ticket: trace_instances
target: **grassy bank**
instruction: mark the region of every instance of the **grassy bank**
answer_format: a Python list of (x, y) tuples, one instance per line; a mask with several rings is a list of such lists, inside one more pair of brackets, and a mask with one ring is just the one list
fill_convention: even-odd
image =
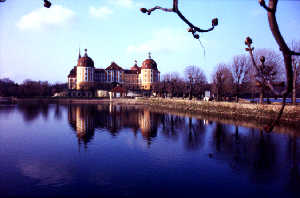
[[(150, 106), (152, 110), (159, 110), (163, 109), (165, 110), (174, 111), (173, 110), (185, 113), (196, 114), (217, 117), (224, 119), (228, 119), (248, 121), (254, 121), (260, 123), (267, 123), (275, 118), (281, 106), (280, 104), (266, 104), (262, 105), (258, 104), (248, 104), (228, 102), (218, 102), (192, 101), (180, 99), (173, 99), (151, 98), (142, 98), (135, 101), (123, 101), (126, 103), (141, 104), (145, 105)], [(300, 106), (287, 105), (284, 110), (281, 120), (282, 124), (296, 125), (300, 125)]]

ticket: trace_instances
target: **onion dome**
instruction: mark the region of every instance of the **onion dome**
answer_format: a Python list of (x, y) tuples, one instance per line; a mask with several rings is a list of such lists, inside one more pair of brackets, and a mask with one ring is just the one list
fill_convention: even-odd
[(87, 53), (87, 49), (85, 49), (85, 55), (82, 57), (78, 59), (78, 63), (77, 66), (90, 67), (94, 67), (94, 61), (89, 57), (88, 57)]
[(145, 60), (142, 64), (141, 70), (142, 69), (150, 69), (157, 70), (157, 64), (151, 57), (151, 53), (149, 53), (149, 58)]

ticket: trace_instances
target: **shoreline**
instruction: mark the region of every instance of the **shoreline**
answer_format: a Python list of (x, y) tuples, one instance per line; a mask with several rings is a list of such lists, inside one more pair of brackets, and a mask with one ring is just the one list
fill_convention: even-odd
[[(221, 120), (244, 121), (256, 123), (260, 125), (269, 123), (275, 118), (281, 106), (280, 104), (262, 104), (264, 105), (249, 103), (222, 102), (208, 101), (210, 102), (175, 98), (172, 99), (168, 98), (138, 98), (134, 99), (128, 98), (115, 98), (111, 100), (108, 98), (99, 99), (65, 98), (39, 98), (17, 99), (15, 98), (11, 100), (17, 104), (28, 103), (47, 103), (70, 104), (109, 104), (120, 105), (124, 104), (129, 105), (141, 105), (146, 108), (150, 108), (151, 111), (166, 111), (174, 113), (182, 113), (191, 115), (195, 117), (199, 116), (203, 118), (214, 118), (213, 121), (217, 118)], [(286, 105), (279, 124), (283, 126), (295, 127), (300, 126), (300, 105)]]

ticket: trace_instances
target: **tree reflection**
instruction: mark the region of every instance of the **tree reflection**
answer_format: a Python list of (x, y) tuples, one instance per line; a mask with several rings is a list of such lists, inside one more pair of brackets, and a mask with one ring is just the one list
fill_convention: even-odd
[(18, 110), (22, 115), (23, 113), (23, 118), (25, 122), (31, 122), (38, 118), (38, 116), (42, 115), (46, 121), (47, 117), (48, 119), (48, 113), (49, 105), (46, 103), (24, 103), (22, 104), (18, 104)]
[(276, 148), (276, 144), (270, 134), (266, 134), (261, 131), (259, 132), (251, 130), (247, 133), (239, 134), (239, 126), (234, 126), (234, 129), (231, 134), (229, 127), (221, 124), (216, 122), (215, 128), (213, 132), (212, 139), (213, 137), (212, 144), (215, 150), (214, 154), (214, 158), (224, 161), (229, 163), (230, 167), (237, 171), (247, 171), (250, 178), (257, 183), (271, 181), (276, 178), (277, 173), (275, 171), (278, 167), (277, 159), (278, 153), (278, 149)]
[(220, 123), (216, 123), (215, 130), (214, 128), (213, 135), (213, 139), (212, 143), (216, 146), (215, 147), (216, 152), (219, 152), (224, 151), (222, 152), (227, 152), (232, 150), (232, 142), (231, 138), (228, 137), (229, 132), (227, 131), (227, 127), (224, 125)]
[(204, 121), (202, 120), (195, 120), (195, 123), (193, 123), (193, 120), (190, 116), (188, 119), (188, 125), (186, 128), (189, 130), (186, 130), (185, 137), (185, 147), (190, 150), (194, 150), (198, 149), (204, 145), (205, 133), (206, 130), (204, 125)]
[(7, 117), (12, 113), (14, 112), (15, 108), (15, 106), (13, 105), (1, 105), (0, 103), (0, 119), (3, 115), (3, 117)]
[(164, 136), (171, 139), (176, 140), (178, 139), (178, 134), (182, 131), (186, 129), (184, 129), (185, 125), (185, 118), (183, 117), (178, 116), (170, 114), (163, 114), (159, 116), (161, 116), (161, 119), (162, 131), (161, 131)]
[(294, 134), (292, 135), (290, 135), (288, 141), (288, 147), (287, 152), (288, 160), (290, 164), (289, 175), (289, 182), (287, 186), (287, 188), (291, 191), (295, 192), (299, 192), (300, 180), (300, 172), (299, 168), (300, 161), (299, 142)]
[(44, 120), (47, 120), (50, 114), (50, 111), (54, 110), (54, 117), (56, 120), (60, 120), (62, 117), (62, 111), (66, 109), (66, 107), (65, 105), (57, 104), (51, 104), (43, 102), (35, 103), (37, 102), (25, 102), (17, 105), (17, 111), (22, 114), (23, 119), (26, 123), (30, 123), (34, 121), (40, 117), (41, 115)]
[(61, 120), (62, 116), (61, 105), (57, 104), (55, 106), (55, 111), (54, 115), (57, 120)]

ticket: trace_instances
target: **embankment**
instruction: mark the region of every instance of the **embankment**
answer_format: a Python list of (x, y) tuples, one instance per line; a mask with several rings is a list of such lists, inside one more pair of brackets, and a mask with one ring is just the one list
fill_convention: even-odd
[[(111, 101), (108, 99), (92, 99), (70, 98), (49, 98), (47, 99), (15, 99), (15, 102), (19, 103), (30, 102), (49, 103), (72, 104), (105, 104), (110, 103), (115, 104), (138, 105), (142, 105), (146, 108), (148, 108), (152, 111), (163, 111), (183, 113), (195, 116), (197, 115), (224, 120), (230, 120), (254, 122), (256, 123), (265, 124), (275, 119), (281, 107), (281, 104), (266, 104), (262, 105), (258, 104), (251, 104), (228, 102), (217, 102), (209, 101), (211, 102), (179, 99), (177, 98), (172, 99), (158, 98), (140, 98), (134, 99), (120, 98), (116, 98)], [(296, 126), (300, 126), (300, 105), (295, 106), (291, 105), (286, 105), (282, 116), (280, 122), (283, 125)]]
[[(146, 105), (153, 111), (167, 110), (171, 112), (176, 111), (176, 112), (187, 113), (193, 115), (199, 115), (223, 119), (237, 120), (248, 121), (254, 121), (257, 123), (265, 124), (275, 119), (281, 107), (281, 104), (266, 104), (262, 105), (258, 104), (249, 104), (229, 102), (209, 102), (203, 101), (176, 99), (150, 98), (139, 98), (141, 99), (131, 100), (121, 99), (113, 101), (116, 104), (120, 104), (124, 103), (129, 104), (133, 104)], [(300, 126), (300, 106), (286, 105), (282, 116), (280, 122), (281, 124), (288, 125)]]

